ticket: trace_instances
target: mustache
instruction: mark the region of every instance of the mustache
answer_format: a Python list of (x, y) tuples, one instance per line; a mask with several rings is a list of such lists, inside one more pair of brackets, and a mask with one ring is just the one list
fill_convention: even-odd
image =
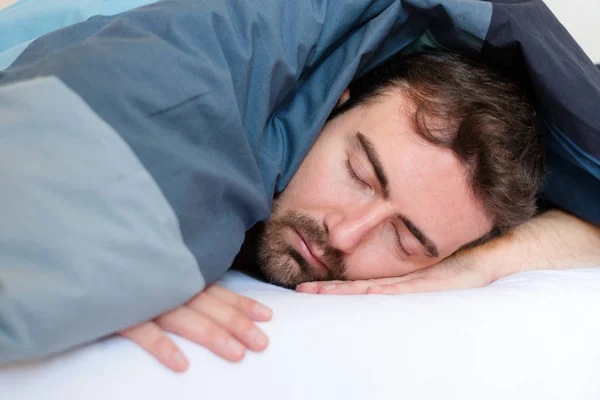
[(330, 270), (330, 274), (337, 279), (343, 275), (345, 271), (343, 252), (329, 245), (328, 235), (323, 226), (313, 219), (297, 211), (289, 211), (277, 220), (277, 224), (289, 227), (298, 231), (306, 238), (318, 246), (324, 252), (322, 257)]

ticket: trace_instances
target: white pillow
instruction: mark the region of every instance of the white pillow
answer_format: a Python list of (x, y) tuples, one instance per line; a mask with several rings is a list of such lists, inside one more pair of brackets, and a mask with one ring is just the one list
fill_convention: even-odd
[(121, 338), (112, 338), (42, 362), (0, 368), (0, 391), (3, 399), (35, 400), (176, 399), (396, 399), (487, 399), (600, 400), (600, 269), (565, 271), (539, 271), (515, 275), (480, 289), (400, 296), (333, 296), (300, 294), (264, 283), (237, 272), (228, 273), (223, 284), (232, 289), (274, 308), (274, 320), (262, 325), (271, 340), (268, 350), (261, 354), (249, 353), (240, 364), (228, 363), (196, 344), (175, 338), (192, 362), (190, 370), (182, 375), (171, 372), (133, 344)]

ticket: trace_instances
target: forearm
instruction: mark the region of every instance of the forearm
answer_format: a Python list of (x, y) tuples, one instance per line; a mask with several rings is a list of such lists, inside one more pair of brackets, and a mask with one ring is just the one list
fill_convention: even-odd
[(492, 267), (492, 281), (514, 273), (539, 269), (568, 269), (600, 266), (600, 227), (584, 221), (576, 217), (558, 210), (550, 210), (511, 230), (506, 236), (489, 243), (491, 251), (498, 253), (494, 258), (497, 262)]

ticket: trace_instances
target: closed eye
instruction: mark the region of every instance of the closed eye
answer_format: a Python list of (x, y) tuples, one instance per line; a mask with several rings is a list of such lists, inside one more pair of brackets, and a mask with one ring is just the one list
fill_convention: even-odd
[(371, 189), (371, 186), (357, 175), (351, 163), (349, 157), (346, 161), (346, 166), (349, 174), (354, 181), (360, 185), (365, 188)]
[(397, 228), (394, 225), (394, 230), (396, 239), (396, 243), (401, 252), (402, 252), (407, 256), (411, 256), (411, 255), (406, 249), (403, 244), (401, 240), (400, 235)]

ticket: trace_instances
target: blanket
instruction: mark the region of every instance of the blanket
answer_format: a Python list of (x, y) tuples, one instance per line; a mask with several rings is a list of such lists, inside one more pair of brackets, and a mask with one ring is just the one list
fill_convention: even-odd
[(284, 189), (312, 144), (344, 88), (353, 79), (400, 50), (434, 47), (463, 52), (522, 70), (530, 76), (543, 124), (548, 170), (542, 197), (549, 203), (595, 223), (600, 223), (600, 119), (596, 111), (600, 100), (600, 72), (541, 1), (409, 0), (316, 0), (309, 2), (283, 2), (275, 0), (164, 0), (112, 16), (97, 16), (36, 39), (0, 77), (1, 183), (5, 192), (0, 204), (4, 223), (0, 231), (0, 363), (48, 355), (95, 339), (157, 315), (180, 304), (223, 275), (240, 248), (246, 230), (269, 216), (273, 194)]

